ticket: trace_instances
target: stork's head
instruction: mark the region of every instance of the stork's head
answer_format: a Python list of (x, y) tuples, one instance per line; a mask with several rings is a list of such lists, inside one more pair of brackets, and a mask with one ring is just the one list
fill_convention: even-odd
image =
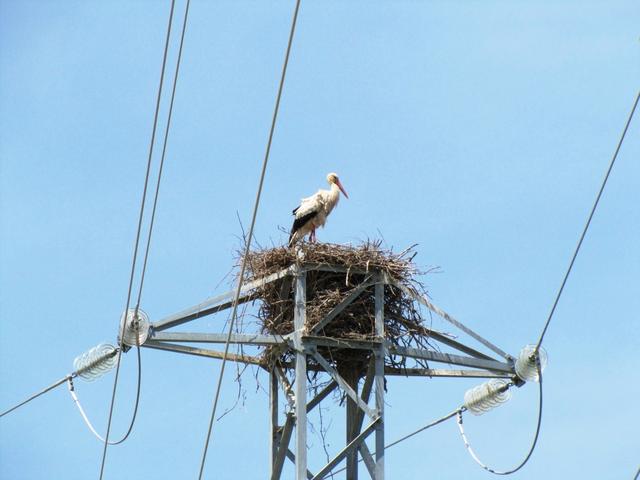
[(349, 198), (347, 193), (341, 183), (336, 173), (329, 173), (327, 176), (327, 180), (329, 184), (335, 184), (340, 190), (344, 195), (347, 198)]

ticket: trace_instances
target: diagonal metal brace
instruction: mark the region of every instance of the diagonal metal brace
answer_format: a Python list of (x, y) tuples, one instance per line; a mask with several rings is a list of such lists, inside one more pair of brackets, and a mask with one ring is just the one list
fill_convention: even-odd
[(453, 325), (481, 343), (494, 352), (506, 359), (512, 361), (513, 357), (466, 326), (432, 303), (425, 297), (407, 287), (385, 273), (384, 274), (386, 283), (398, 288), (415, 300)]
[(279, 366), (275, 366), (274, 370), (279, 381), (281, 385), (287, 399), (288, 404), (291, 409), (295, 409), (295, 396), (292, 386), (286, 377), (283, 371)]
[[(140, 345), (142, 347), (168, 351), (191, 355), (218, 359), (222, 359), (225, 357), (224, 352), (217, 351), (181, 345), (147, 340), (144, 344)], [(241, 363), (252, 364), (260, 366), (264, 366), (264, 361), (259, 357), (247, 355), (243, 355), (227, 352), (226, 357), (227, 361), (232, 361)]]
[[(198, 304), (181, 311), (152, 324), (152, 328), (157, 331), (164, 330), (225, 309), (233, 307), (233, 301), (222, 302), (233, 299), (235, 295), (235, 291), (229, 291), (219, 295), (208, 299)], [(294, 267), (289, 267), (278, 272), (245, 284), (241, 287), (240, 292), (242, 295), (238, 302), (249, 301), (253, 299), (253, 295), (246, 296), (244, 294), (280, 279), (292, 273)]]
[(354, 288), (348, 296), (347, 296), (337, 305), (321, 320), (311, 329), (311, 333), (316, 333), (322, 329), (327, 325), (349, 305), (368, 287), (375, 283), (372, 279), (372, 275), (369, 275), (361, 284)]
[(358, 448), (360, 451), (363, 460), (372, 479), (376, 478), (375, 468), (376, 468), (375, 462), (371, 453), (365, 442), (362, 442)]
[(317, 473), (313, 480), (320, 480), (341, 462), (353, 449), (358, 448), (365, 439), (374, 431), (377, 424), (381, 418), (377, 418), (369, 425), (338, 454)]
[[(295, 466), (296, 460), (296, 458), (294, 453), (289, 449), (288, 448), (286, 452), (286, 456)], [(307, 469), (306, 476), (307, 474), (307, 479), (312, 479), (314, 478), (314, 474), (312, 473)]]
[(372, 419), (378, 417), (377, 412), (369, 407), (357, 394), (349, 385), (327, 361), (316, 351), (312, 351), (312, 355), (315, 359), (323, 368), (339, 385), (344, 392)]
[(515, 372), (513, 364), (509, 364), (492, 360), (487, 360), (440, 352), (409, 347), (401, 347), (387, 342), (387, 347), (389, 354), (428, 360), (455, 365), (459, 365), (499, 372), (514, 374)]
[[(364, 403), (368, 404), (372, 390), (375, 378), (375, 356), (372, 356), (370, 360), (369, 364), (363, 385), (361, 395), (361, 397)], [(361, 409), (356, 412), (356, 416), (354, 424), (355, 432), (359, 432), (362, 426), (364, 418), (364, 413)]]
[(271, 480), (276, 480), (280, 478), (286, 455), (290, 441), (295, 421), (295, 417), (292, 411), (287, 416), (282, 432), (277, 450), (276, 458), (273, 463)]
[(306, 407), (307, 413), (311, 412), (316, 406), (334, 390), (338, 386), (337, 382), (334, 380), (328, 385), (319, 393), (311, 400), (308, 402)]

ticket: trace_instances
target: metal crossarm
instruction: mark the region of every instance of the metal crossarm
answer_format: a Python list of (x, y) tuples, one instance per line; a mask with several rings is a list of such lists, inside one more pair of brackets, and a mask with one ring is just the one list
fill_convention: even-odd
[(512, 361), (513, 357), (469, 328), (432, 303), (425, 297), (417, 293), (386, 274), (384, 274), (386, 278), (386, 283), (400, 289), (406, 294), (432, 311), (448, 322), (455, 326), (493, 351), (507, 360)]
[[(224, 310), (232, 307), (235, 291), (229, 291), (211, 298), (152, 324), (152, 329), (158, 331), (174, 327), (204, 316)], [(238, 299), (238, 304), (245, 303), (256, 298), (256, 295), (246, 295), (246, 293), (261, 288), (268, 284), (285, 277), (293, 272), (294, 267), (289, 267), (260, 279), (244, 284), (240, 290), (240, 296)]]
[(473, 378), (511, 378), (514, 374), (510, 372), (492, 372), (485, 370), (464, 370), (442, 369), (420, 368), (413, 368), (391, 367), (387, 366), (385, 369), (385, 375), (391, 376), (420, 377), (443, 377), (458, 378), (462, 377)]
[(416, 328), (432, 339), (462, 352), (478, 358), (482, 358), (490, 360), (495, 360), (492, 357), (475, 349), (461, 343), (455, 340), (448, 335), (430, 328), (422, 326), (418, 327), (412, 327)]
[[(217, 343), (224, 344), (227, 340), (227, 334), (198, 333), (176, 332), (152, 332), (149, 337), (150, 340), (155, 341), (187, 342), (194, 343)], [(248, 334), (232, 334), (228, 342), (234, 344), (257, 345), (263, 346), (268, 345), (278, 345), (276, 344), (286, 345), (289, 341), (288, 336), (274, 335)]]
[(480, 368), (492, 371), (504, 372), (514, 374), (515, 372), (513, 364), (509, 364), (492, 360), (487, 360), (427, 350), (408, 347), (401, 347), (388, 343), (387, 348), (390, 354), (395, 354), (411, 358), (423, 359), (438, 362), (471, 367)]
[[(149, 340), (142, 345), (143, 347), (192, 355), (211, 358), (222, 359), (225, 354), (222, 352), (216, 351), (181, 345), (177, 345), (163, 342), (149, 341)], [(228, 360), (237, 362), (262, 366), (264, 364), (263, 360), (258, 357), (247, 355), (241, 355), (229, 353), (228, 352), (227, 357)]]

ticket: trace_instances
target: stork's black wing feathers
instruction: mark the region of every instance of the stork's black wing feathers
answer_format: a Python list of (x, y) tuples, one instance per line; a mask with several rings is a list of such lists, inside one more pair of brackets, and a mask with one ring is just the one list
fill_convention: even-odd
[(312, 211), (308, 213), (307, 214), (295, 219), (291, 230), (291, 235), (292, 235), (303, 226), (318, 214), (318, 212), (316, 211)]

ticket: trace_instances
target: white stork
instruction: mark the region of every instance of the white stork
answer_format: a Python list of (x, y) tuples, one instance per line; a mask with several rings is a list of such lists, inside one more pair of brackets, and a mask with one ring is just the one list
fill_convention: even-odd
[(327, 176), (327, 181), (330, 185), (330, 190), (325, 190), (321, 189), (313, 195), (302, 199), (300, 205), (292, 211), (295, 218), (291, 231), (289, 239), (289, 246), (293, 246), (297, 242), (309, 233), (309, 242), (316, 242), (316, 236), (315, 232), (316, 228), (324, 226), (328, 216), (338, 203), (341, 191), (347, 199), (348, 196), (336, 173), (329, 173)]

